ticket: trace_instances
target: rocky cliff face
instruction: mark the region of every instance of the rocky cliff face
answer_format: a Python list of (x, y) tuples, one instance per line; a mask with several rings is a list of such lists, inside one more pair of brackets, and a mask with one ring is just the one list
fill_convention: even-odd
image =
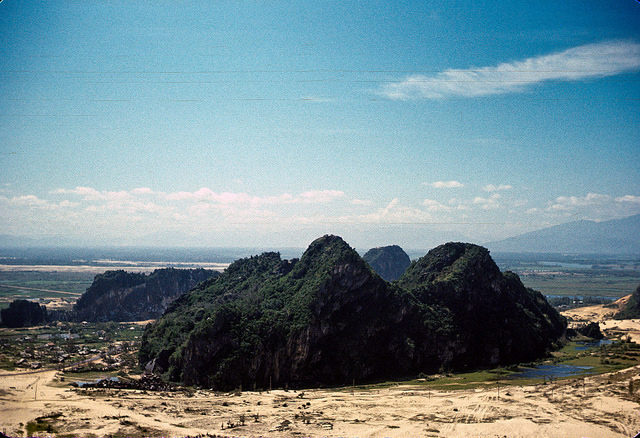
[(403, 274), (411, 262), (409, 257), (402, 248), (396, 245), (382, 247), (372, 248), (364, 254), (363, 258), (377, 274), (387, 281), (395, 281)]
[(150, 274), (124, 272), (123, 270), (106, 272), (96, 276), (92, 284), (76, 303), (73, 310), (73, 316), (76, 320), (97, 321), (129, 321), (155, 319), (162, 315), (172, 301), (192, 288), (197, 284), (219, 274), (215, 271), (200, 269), (170, 269), (157, 269)]
[(2, 309), (0, 313), (2, 324), (12, 328), (33, 326), (46, 322), (47, 318), (47, 314), (45, 306), (39, 305), (38, 303), (25, 300), (14, 300), (7, 309)]
[[(484, 249), (469, 245), (470, 252), (456, 247), (445, 247), (414, 263), (398, 285), (385, 282), (338, 236), (325, 236), (312, 243), (299, 261), (282, 261), (276, 252), (236, 261), (219, 277), (179, 298), (156, 323), (148, 327), (143, 337), (139, 360), (172, 380), (222, 389), (280, 386), (308, 386), (338, 384), (415, 375), (420, 372), (432, 372), (442, 368), (463, 368), (531, 359), (544, 353), (564, 331), (564, 321), (539, 294), (526, 290), (515, 276), (501, 274)], [(477, 333), (471, 331), (486, 323), (496, 334), (484, 329)]]

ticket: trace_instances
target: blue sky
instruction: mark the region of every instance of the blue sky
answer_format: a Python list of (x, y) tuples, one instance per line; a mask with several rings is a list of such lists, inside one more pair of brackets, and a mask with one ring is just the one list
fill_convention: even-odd
[(242, 246), (304, 246), (323, 233), (339, 234), (357, 248), (396, 243), (409, 248), (427, 248), (451, 239), (481, 243), (577, 219), (605, 220), (640, 213), (640, 3), (636, 1), (497, 2), (205, 1), (2, 1), (0, 8), (0, 144), (0, 234), (53, 238), (62, 243)]

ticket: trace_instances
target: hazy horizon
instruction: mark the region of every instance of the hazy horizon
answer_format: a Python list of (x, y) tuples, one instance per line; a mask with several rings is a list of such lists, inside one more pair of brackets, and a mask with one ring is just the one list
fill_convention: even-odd
[(399, 243), (404, 248), (430, 248), (447, 241), (490, 242), (574, 220), (608, 220), (640, 214), (640, 111), (640, 3), (634, 1), (586, 3), (576, 1), (536, 4), (521, 2), (330, 2), (133, 2), (15, 2), (0, 2), (0, 34), (7, 43), (2, 49), (0, 93), (0, 234), (73, 242), (77, 245), (303, 248), (323, 234), (337, 234), (358, 249)]

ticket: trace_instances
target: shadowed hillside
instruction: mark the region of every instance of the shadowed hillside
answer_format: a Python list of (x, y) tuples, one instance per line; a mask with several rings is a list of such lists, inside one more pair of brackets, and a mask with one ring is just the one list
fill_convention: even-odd
[(72, 317), (77, 320), (96, 321), (129, 321), (155, 319), (162, 315), (170, 303), (178, 297), (192, 288), (197, 284), (220, 274), (216, 271), (201, 269), (176, 269), (169, 268), (155, 270), (150, 274), (126, 272), (122, 270), (105, 272), (96, 276), (92, 284), (73, 307)]
[(387, 281), (393, 281), (398, 279), (405, 271), (410, 264), (410, 258), (402, 248), (396, 245), (382, 247), (372, 248), (364, 254), (363, 258), (373, 269), (380, 276)]

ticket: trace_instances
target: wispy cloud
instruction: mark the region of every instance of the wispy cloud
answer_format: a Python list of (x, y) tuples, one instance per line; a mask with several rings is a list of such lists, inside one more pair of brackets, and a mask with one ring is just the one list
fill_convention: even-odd
[(268, 196), (258, 196), (252, 195), (242, 192), (217, 192), (205, 187), (192, 192), (178, 192), (163, 194), (166, 199), (174, 201), (186, 200), (207, 201), (224, 205), (238, 205), (242, 204), (255, 206), (260, 205), (297, 204), (316, 204), (327, 203), (345, 197), (345, 192), (337, 190), (315, 190), (304, 192), (294, 196), (288, 193)]
[(422, 184), (430, 186), (434, 188), (459, 188), (464, 187), (464, 184), (458, 181), (452, 180), (450, 181), (437, 181), (429, 183), (424, 183)]
[(205, 187), (199, 189), (192, 192), (187, 191), (171, 192), (158, 192), (146, 187), (135, 188), (129, 191), (100, 191), (91, 187), (79, 187), (72, 189), (56, 189), (50, 193), (57, 195), (73, 195), (81, 197), (85, 201), (105, 201), (129, 203), (143, 196), (154, 196), (159, 199), (167, 201), (186, 201), (209, 202), (222, 205), (254, 205), (305, 204), (321, 204), (330, 202), (346, 197), (345, 192), (338, 190), (311, 190), (294, 195), (287, 193), (268, 196), (257, 196), (242, 192), (217, 192)]
[(576, 217), (595, 220), (603, 220), (622, 217), (640, 213), (640, 196), (632, 195), (627, 195), (616, 197), (610, 195), (590, 192), (583, 196), (561, 196), (552, 201), (548, 202), (547, 206), (544, 211), (555, 216), (566, 217)]
[(491, 192), (509, 190), (513, 188), (511, 185), (500, 185), (488, 184), (483, 187), (483, 191)]
[(438, 99), (455, 96), (466, 97), (475, 97), (518, 92), (522, 92), (537, 84), (548, 81), (573, 81), (610, 76), (640, 69), (640, 44), (629, 41), (609, 41), (579, 46), (555, 53), (487, 67), (464, 69), (450, 69), (432, 76), (422, 75), (411, 75), (400, 81), (387, 84), (378, 93), (393, 100), (426, 99)]
[(640, 204), (640, 196), (628, 195), (627, 195), (615, 198), (616, 203), (617, 202), (626, 203), (631, 203)]
[(496, 209), (501, 206), (498, 200), (500, 199), (500, 195), (494, 192), (490, 197), (486, 198), (480, 197), (475, 197), (472, 204), (478, 205), (485, 210)]
[(611, 196), (603, 194), (593, 193), (589, 193), (583, 197), (577, 196), (561, 196), (556, 198), (546, 209), (550, 211), (567, 211), (582, 207), (601, 205), (607, 203), (611, 200)]
[(427, 208), (427, 210), (432, 211), (450, 211), (454, 208), (443, 204), (438, 201), (430, 199), (424, 199), (422, 203), (423, 206)]

